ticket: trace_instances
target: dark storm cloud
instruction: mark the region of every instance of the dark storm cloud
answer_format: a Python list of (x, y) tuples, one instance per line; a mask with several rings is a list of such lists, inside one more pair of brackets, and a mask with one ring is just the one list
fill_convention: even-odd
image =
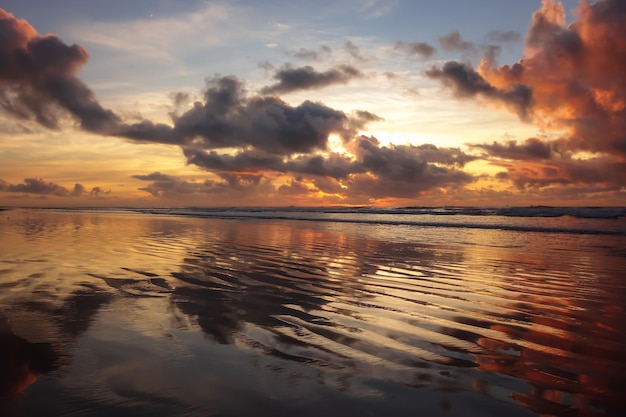
[(278, 83), (262, 88), (261, 93), (266, 94), (272, 94), (289, 93), (294, 91), (303, 90), (318, 89), (337, 84), (346, 84), (352, 79), (364, 76), (360, 71), (352, 66), (346, 65), (341, 65), (323, 72), (316, 71), (312, 66), (296, 67), (286, 66), (276, 72), (273, 77)]
[[(306, 101), (295, 107), (276, 97), (249, 96), (242, 82), (234, 76), (216, 77), (208, 80), (202, 98), (186, 109), (181, 110), (190, 97), (182, 93), (173, 97), (176, 110), (171, 115), (173, 124), (169, 125), (144, 120), (134, 123), (126, 123), (117, 115), (99, 104), (93, 92), (76, 76), (76, 71), (89, 59), (86, 51), (78, 45), (68, 46), (52, 35), (40, 36), (28, 23), (0, 10), (0, 106), (15, 117), (35, 120), (46, 127), (58, 126), (58, 119), (64, 112), (72, 115), (86, 131), (120, 137), (143, 143), (161, 143), (202, 150), (229, 148), (249, 149), (277, 155), (288, 155), (326, 149), (329, 134), (337, 134), (345, 141), (352, 139), (370, 121), (381, 120), (377, 116), (362, 111), (349, 115), (316, 102)], [(341, 66), (325, 72), (318, 72), (309, 67), (292, 69), (285, 68), (277, 73), (278, 83), (268, 91), (284, 91), (300, 88), (318, 88), (338, 82), (346, 82), (362, 74), (351, 66)]]
[(504, 144), (495, 141), (491, 144), (469, 144), (470, 147), (484, 150), (491, 156), (501, 158), (515, 160), (544, 160), (552, 158), (553, 154), (556, 150), (556, 143), (541, 140), (537, 138), (529, 138), (519, 145), (516, 141), (509, 141)]
[(288, 161), (285, 165), (286, 171), (293, 173), (340, 179), (348, 178), (352, 174), (362, 173), (367, 170), (359, 161), (355, 161), (348, 157), (335, 153), (325, 156), (320, 155), (308, 156), (301, 156)]
[(207, 152), (202, 150), (184, 149), (183, 151), (187, 159), (187, 163), (195, 165), (211, 171), (255, 172), (269, 170), (285, 172), (285, 165), (283, 157), (256, 151), (243, 151), (234, 155), (226, 154), (219, 154), (214, 151)]
[(221, 155), (214, 151), (209, 152), (184, 150), (188, 163), (196, 165), (210, 171), (219, 172), (255, 172), (272, 171), (283, 173), (303, 174), (338, 178), (344, 178), (353, 173), (364, 172), (364, 168), (358, 163), (347, 157), (334, 153), (327, 156), (317, 155), (301, 155), (289, 159), (252, 151), (243, 151), (235, 155), (225, 154)]
[(421, 42), (416, 42), (406, 43), (401, 41), (397, 41), (393, 49), (402, 51), (406, 53), (410, 56), (419, 56), (423, 58), (429, 58), (433, 56), (436, 52), (436, 48), (427, 43)]
[(448, 61), (440, 68), (436, 66), (425, 72), (430, 78), (442, 81), (444, 85), (451, 89), (456, 96), (460, 98), (469, 98), (480, 96), (488, 100), (504, 104), (513, 109), (522, 120), (527, 120), (533, 101), (533, 91), (525, 85), (521, 84), (513, 84), (504, 89), (497, 88), (491, 84), (481, 75), (469, 65), (453, 61)]
[[(351, 151), (352, 155), (331, 152), (317, 155), (310, 154), (289, 156), (281, 156), (253, 150), (241, 151), (235, 154), (221, 154), (195, 149), (184, 149), (189, 164), (193, 164), (218, 175), (225, 179), (229, 176), (255, 175), (261, 176), (265, 173), (291, 174), (296, 177), (297, 182), (279, 189), (279, 193), (284, 194), (306, 190), (313, 193), (320, 191), (352, 198), (363, 199), (367, 188), (375, 189), (376, 198), (417, 196), (419, 193), (445, 186), (458, 187), (476, 180), (471, 175), (464, 173), (461, 169), (465, 164), (476, 159), (476, 156), (467, 155), (457, 148), (439, 148), (433, 145), (399, 145), (381, 146), (375, 138), (362, 136), (345, 143), (346, 148)], [(196, 190), (200, 186), (196, 183), (189, 185), (159, 173), (153, 173), (146, 176), (135, 176), (135, 178), (153, 182), (151, 186), (142, 188), (154, 195), (158, 195), (168, 188)]]
[(93, 92), (74, 75), (88, 61), (88, 53), (79, 45), (67, 45), (54, 35), (40, 36), (26, 21), (17, 19), (0, 8), (0, 85), (0, 106), (13, 115), (25, 119), (32, 118), (44, 126), (51, 128), (57, 127), (59, 114), (55, 106), (59, 106), (73, 115), (85, 130), (98, 133), (106, 132), (121, 121), (114, 113), (105, 109), (96, 101)]
[(399, 181), (428, 187), (441, 182), (446, 182), (451, 173), (453, 178), (451, 182), (455, 182), (463, 177), (469, 180), (470, 176), (456, 170), (454, 166), (461, 167), (466, 163), (477, 158), (464, 154), (460, 149), (438, 148), (433, 145), (423, 145), (419, 146), (407, 145), (393, 145), (380, 147), (375, 139), (363, 137), (358, 142), (356, 150), (357, 159), (366, 170), (386, 180)]
[(263, 96), (248, 97), (241, 81), (233, 76), (210, 79), (202, 102), (196, 102), (190, 110), (173, 118), (175, 134), (181, 138), (180, 144), (194, 142), (194, 149), (248, 148), (279, 155), (289, 155), (295, 153), (308, 153), (313, 151), (326, 149), (328, 136), (334, 133), (347, 140), (356, 135), (356, 127), (365, 125), (376, 116), (366, 112), (356, 112), (350, 116), (319, 103), (306, 101), (297, 106), (291, 106), (277, 97)]
[[(208, 152), (190, 149), (183, 150), (189, 163), (202, 167), (210, 171), (245, 172), (273, 171), (284, 173), (302, 174), (329, 177), (340, 179), (346, 178), (353, 174), (359, 174), (370, 172), (385, 178), (400, 179), (401, 175), (405, 181), (412, 181), (411, 172), (419, 176), (419, 170), (428, 164), (436, 164), (460, 167), (477, 158), (466, 154), (457, 148), (439, 148), (433, 145), (392, 145), (388, 147), (381, 147), (376, 139), (371, 137), (361, 137), (347, 144), (354, 153), (356, 158), (332, 152), (324, 155), (300, 155), (288, 158), (255, 151), (243, 151), (234, 155), (228, 154), (221, 155), (214, 151)], [(158, 178), (144, 178), (154, 180)]]
[[(0, 8), (0, 107), (8, 113), (20, 119), (33, 120), (48, 128), (58, 128), (60, 117), (66, 112), (73, 116), (84, 130), (94, 133), (134, 138), (136, 132), (146, 126), (125, 125), (119, 116), (100, 105), (93, 92), (75, 74), (88, 60), (88, 53), (79, 45), (67, 45), (54, 35), (40, 36), (33, 27), (24, 20), (17, 19)], [(147, 140), (159, 139), (166, 142), (162, 137), (163, 133), (145, 132)], [(151, 126), (163, 130), (163, 126), (153, 125)]]
[(20, 193), (42, 195), (48, 195), (64, 197), (79, 197), (85, 194), (93, 194), (95, 189), (100, 187), (94, 187), (89, 193), (87, 190), (82, 184), (76, 183), (72, 189), (69, 189), (61, 185), (51, 182), (46, 181), (40, 178), (26, 178), (23, 183), (11, 184), (1, 179), (0, 180), (0, 192), (5, 192)]
[[(93, 92), (75, 75), (88, 58), (86, 52), (79, 46), (68, 46), (55, 37), (42, 37), (27, 23), (2, 12), (0, 26), (4, 36), (0, 37), (0, 103), (6, 111), (25, 119), (33, 119), (46, 126), (55, 127), (64, 112), (73, 116), (85, 131), (121, 137), (138, 142), (174, 144), (181, 147), (188, 162), (211, 172), (218, 180), (190, 181), (157, 172), (133, 177), (148, 183), (142, 190), (159, 197), (196, 194), (201, 195), (233, 191), (252, 196), (266, 196), (277, 192), (265, 173), (294, 175), (293, 189), (332, 193), (350, 198), (366, 198), (370, 188), (377, 198), (417, 196), (422, 192), (439, 188), (461, 186), (475, 179), (461, 170), (464, 164), (474, 158), (457, 149), (439, 148), (432, 145), (414, 146), (381, 146), (376, 139), (357, 136), (369, 124), (383, 119), (367, 111), (356, 111), (350, 115), (310, 100), (294, 106), (274, 96), (249, 95), (243, 82), (234, 76), (209, 78), (200, 99), (190, 105), (188, 94), (173, 95), (175, 109), (171, 114), (171, 125), (158, 124), (146, 119), (132, 124), (99, 104)], [(281, 69), (276, 74), (277, 84), (266, 88), (263, 93), (285, 92), (303, 88), (319, 88), (336, 83), (344, 83), (363, 74), (352, 66), (340, 66), (324, 72), (317, 71), (310, 67)], [(1, 191), (66, 196), (86, 195), (88, 191), (79, 183), (72, 189), (31, 177), (22, 184), (0, 183)], [(328, 137), (332, 134), (338, 135), (349, 154), (328, 152)], [(356, 60), (364, 60), (357, 46), (348, 41), (344, 47)], [(477, 87), (473, 94), (499, 98), (496, 90)], [(95, 186), (88, 194), (96, 196), (106, 192)], [(430, 50), (415, 45), (412, 51), (424, 54)]]
[(349, 124), (352, 128), (358, 130), (366, 128), (368, 124), (373, 122), (380, 121), (384, 120), (384, 119), (373, 113), (367, 111), (357, 110), (353, 112), (353, 117), (350, 119)]
[(521, 34), (515, 31), (511, 31), (493, 30), (487, 33), (486, 38), (491, 41), (496, 42), (520, 42), (522, 39)]
[(457, 31), (453, 31), (447, 35), (439, 37), (438, 40), (439, 43), (444, 50), (453, 51), (465, 52), (474, 51), (475, 47), (474, 43), (467, 41), (463, 40), (461, 34)]

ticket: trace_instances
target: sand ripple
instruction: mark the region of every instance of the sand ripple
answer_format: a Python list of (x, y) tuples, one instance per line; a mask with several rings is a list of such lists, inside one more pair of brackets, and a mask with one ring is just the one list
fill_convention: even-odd
[[(447, 231), (411, 229), (417, 236), (396, 241), (369, 238), (367, 227), (351, 234), (301, 222), (296, 228), (288, 222), (250, 222), (197, 219), (176, 227), (167, 222), (144, 233), (113, 235), (106, 250), (88, 266), (79, 265), (75, 285), (126, 298), (161, 298), (217, 344), (233, 345), (277, 359), (273, 366), (289, 361), (316, 368), (330, 384), (340, 385), (355, 375), (416, 387), (427, 386), (455, 392), (470, 387), (486, 395), (497, 397), (504, 386), (516, 402), (533, 411), (586, 409), (593, 416), (593, 402), (621, 403), (624, 378), (626, 284), (622, 281), (625, 258), (619, 255), (623, 237), (569, 236), (571, 243), (526, 233), (468, 231), (451, 241)], [(16, 292), (29, 285), (25, 280), (37, 280), (41, 286), (47, 272), (34, 268), (30, 277), (8, 282), (2, 278), (13, 273), (13, 266), (8, 262), (0, 268), (0, 287)], [(386, 237), (395, 230), (385, 230)]]

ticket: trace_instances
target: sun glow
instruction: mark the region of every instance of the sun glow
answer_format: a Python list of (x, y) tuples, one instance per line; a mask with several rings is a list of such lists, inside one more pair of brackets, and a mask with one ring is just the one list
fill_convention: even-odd
[(331, 153), (343, 154), (347, 154), (349, 153), (344, 146), (343, 141), (339, 135), (334, 134), (330, 134), (328, 137), (328, 148)]

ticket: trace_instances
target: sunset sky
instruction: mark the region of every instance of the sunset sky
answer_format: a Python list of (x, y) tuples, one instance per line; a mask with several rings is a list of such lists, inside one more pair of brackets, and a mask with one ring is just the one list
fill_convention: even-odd
[(0, 206), (60, 206), (389, 205), (397, 206), (626, 205), (626, 0), (576, 1), (519, 1), (323, 0), (311, 1), (91, 0), (6, 0), (0, 3)]

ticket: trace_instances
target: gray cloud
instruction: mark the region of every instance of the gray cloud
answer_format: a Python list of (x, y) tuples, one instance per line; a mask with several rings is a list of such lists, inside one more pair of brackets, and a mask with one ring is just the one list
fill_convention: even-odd
[(391, 145), (387, 147), (381, 147), (374, 138), (362, 137), (359, 141), (356, 150), (357, 159), (366, 170), (382, 179), (411, 184), (418, 189), (426, 189), (446, 183), (460, 183), (472, 181), (471, 176), (454, 168), (464, 166), (464, 164), (477, 158), (464, 154), (460, 149), (450, 148), (438, 148), (433, 145), (423, 145), (419, 146), (407, 145)]
[(419, 56), (423, 58), (429, 58), (433, 56), (436, 52), (436, 48), (427, 43), (421, 42), (416, 42), (406, 43), (401, 41), (397, 41), (393, 49), (402, 51), (406, 53), (410, 56)]
[(56, 105), (75, 116), (84, 129), (92, 132), (103, 133), (120, 122), (119, 118), (113, 113), (105, 109), (95, 100), (93, 92), (75, 76), (78, 69), (88, 61), (88, 54), (83, 48), (77, 45), (68, 46), (57, 37), (52, 35), (41, 36), (32, 34), (36, 32), (26, 22), (15, 19), (12, 15), (0, 10), (0, 50), (0, 105), (6, 111), (19, 118), (26, 119), (32, 118), (48, 128), (57, 128), (59, 114)]
[(222, 193), (235, 191), (236, 192), (249, 195), (263, 193), (271, 193), (275, 191), (274, 187), (263, 175), (228, 173), (219, 173), (218, 176), (223, 180), (219, 181), (208, 180), (202, 181), (190, 181), (184, 180), (178, 177), (165, 174), (158, 172), (154, 172), (146, 175), (134, 175), (133, 178), (149, 182), (145, 187), (140, 187), (139, 190), (148, 192), (155, 197), (174, 198), (184, 195), (218, 195)]
[(318, 61), (328, 57), (332, 54), (332, 49), (326, 45), (322, 45), (318, 50), (314, 50), (303, 48), (296, 50), (290, 51), (286, 51), (287, 55), (292, 56), (299, 59), (313, 61)]
[(304, 153), (326, 149), (329, 134), (334, 133), (347, 140), (356, 134), (356, 126), (365, 126), (374, 116), (367, 112), (357, 112), (350, 116), (319, 103), (307, 101), (295, 107), (288, 104), (277, 97), (248, 97), (241, 81), (232, 76), (210, 79), (204, 95), (204, 102), (196, 102), (193, 107), (185, 113), (174, 117), (174, 131), (181, 145), (188, 148), (193, 140), (193, 149), (239, 148), (251, 148), (269, 153), (285, 155), (296, 153)]
[(348, 157), (336, 153), (332, 153), (327, 156), (318, 155), (310, 156), (300, 156), (285, 163), (285, 170), (292, 173), (334, 178), (335, 179), (345, 179), (353, 174), (366, 172), (366, 168), (358, 161), (355, 161)]
[[(411, 146), (413, 145), (381, 146), (375, 138), (362, 136), (346, 143), (347, 148), (351, 149), (354, 156), (335, 153), (320, 155), (301, 155), (290, 157), (282, 157), (250, 151), (242, 151), (235, 155), (193, 150), (185, 150), (188, 162), (220, 175), (227, 173), (237, 174), (267, 172), (290, 173), (300, 178), (305, 177), (315, 184), (323, 184), (325, 188), (321, 191), (362, 198), (360, 189), (364, 192), (366, 185), (375, 189), (377, 197), (405, 197), (438, 187), (447, 186), (460, 186), (475, 180), (472, 176), (461, 171), (462, 166), (477, 158), (466, 154), (457, 148), (439, 148), (433, 145)], [(298, 189), (303, 190), (302, 184), (291, 184)], [(145, 180), (158, 180), (155, 174)], [(287, 188), (280, 192), (288, 192)]]
[[(376, 118), (368, 112), (362, 112), (349, 115), (319, 103), (308, 101), (293, 107), (276, 97), (250, 97), (239, 79), (233, 76), (209, 78), (202, 98), (185, 111), (172, 113), (172, 126), (143, 119), (136, 123), (126, 123), (117, 114), (101, 106), (90, 89), (75, 74), (88, 58), (87, 52), (78, 45), (68, 46), (55, 36), (40, 36), (27, 22), (17, 19), (0, 9), (0, 82), (0, 106), (14, 117), (35, 120), (46, 127), (56, 127), (63, 112), (71, 114), (85, 131), (125, 138), (136, 142), (172, 144), (195, 149), (248, 148), (279, 155), (309, 152), (326, 149), (329, 134), (336, 133), (346, 141), (353, 137), (357, 130)], [(307, 67), (303, 69), (283, 69), (277, 73), (278, 84), (268, 89), (275, 92), (301, 88), (317, 88), (337, 82), (347, 82), (361, 73), (351, 66), (341, 66), (321, 73)], [(179, 109), (189, 98), (183, 94), (174, 97), (175, 105)]]
[(347, 41), (344, 45), (345, 50), (356, 60), (361, 62), (366, 60), (366, 58), (362, 56), (360, 52), (360, 48), (350, 41)]
[(105, 190), (101, 187), (99, 186), (95, 186), (89, 191), (90, 196), (94, 196), (97, 197), (101, 195), (107, 195), (111, 193), (111, 190)]
[(544, 141), (537, 138), (529, 138), (519, 145), (516, 141), (509, 141), (504, 144), (495, 141), (491, 144), (469, 144), (470, 147), (485, 150), (491, 156), (508, 159), (517, 160), (545, 160), (553, 158), (553, 153), (558, 152), (557, 143)]
[(266, 94), (271, 94), (288, 93), (299, 90), (320, 89), (335, 84), (345, 84), (353, 79), (362, 77), (364, 75), (357, 69), (348, 65), (342, 65), (323, 72), (316, 71), (312, 66), (296, 67), (286, 66), (276, 72), (273, 77), (278, 83), (262, 88), (261, 93)]
[(496, 42), (520, 42), (522, 39), (520, 33), (515, 31), (492, 30), (487, 33), (486, 38), (491, 41)]
[(23, 183), (11, 184), (1, 179), (0, 180), (0, 192), (20, 193), (42, 195), (50, 195), (62, 197), (79, 197), (85, 194), (96, 195), (98, 194), (97, 190), (101, 190), (101, 187), (94, 187), (89, 193), (87, 190), (82, 184), (76, 183), (72, 189), (69, 189), (61, 185), (51, 182), (46, 181), (40, 178), (26, 178)]
[[(188, 162), (210, 171), (221, 179), (199, 182), (189, 181), (157, 172), (134, 177), (149, 183), (141, 189), (155, 196), (173, 196), (183, 194), (214, 194), (227, 190), (258, 195), (277, 192), (264, 172), (287, 173), (297, 176), (291, 186), (301, 190), (303, 185), (353, 198), (364, 198), (369, 188), (379, 197), (412, 196), (438, 187), (463, 185), (474, 180), (472, 176), (461, 171), (461, 167), (473, 158), (456, 149), (438, 148), (432, 145), (414, 146), (382, 146), (373, 138), (357, 137), (358, 131), (381, 118), (367, 111), (355, 111), (351, 115), (308, 100), (295, 107), (274, 96), (250, 96), (241, 80), (233, 76), (209, 78), (201, 98), (185, 110), (190, 96), (182, 94), (173, 97), (176, 109), (171, 115), (172, 125), (154, 123), (150, 119), (128, 124), (118, 115), (100, 105), (92, 91), (75, 74), (88, 59), (86, 52), (79, 46), (68, 46), (55, 37), (41, 37), (26, 23), (7, 15), (7, 19), (0, 19), (0, 50), (0, 106), (18, 118), (32, 119), (45, 126), (55, 127), (63, 112), (71, 114), (85, 131), (117, 136), (139, 142), (174, 144), (181, 147)], [(352, 66), (340, 66), (321, 73), (310, 67), (281, 69), (276, 74), (277, 83), (264, 89), (264, 93), (288, 92), (303, 88), (319, 88), (336, 83), (344, 83), (363, 74)], [(75, 196), (87, 194), (86, 188), (78, 184), (72, 189), (31, 177), (22, 184), (0, 183), (0, 190), (7, 192), (21, 192), (44, 195)], [(354, 156), (326, 152), (330, 133), (338, 135)], [(348, 41), (344, 47), (356, 60), (363, 61), (358, 47)], [(473, 94), (496, 95), (491, 89), (477, 88)], [(105, 193), (100, 187), (94, 187), (89, 194), (95, 196)], [(429, 53), (417, 44), (410, 50), (418, 53)], [(226, 149), (219, 155), (217, 149)]]
[(440, 68), (436, 66), (425, 72), (428, 77), (442, 81), (444, 85), (451, 89), (458, 98), (472, 98), (477, 96), (481, 96), (487, 99), (505, 104), (515, 110), (521, 120), (527, 120), (533, 103), (533, 94), (530, 88), (522, 84), (515, 84), (511, 85), (506, 89), (498, 89), (492, 85), (469, 65), (460, 63), (455, 61), (448, 61)]
[(219, 154), (215, 152), (185, 150), (188, 163), (193, 164), (213, 172), (223, 172), (254, 173), (266, 171), (273, 171), (283, 173), (290, 173), (332, 177), (337, 179), (344, 178), (351, 174), (366, 171), (360, 164), (345, 156), (333, 153), (325, 157), (321, 155), (302, 155), (287, 159), (273, 155), (250, 151), (243, 151), (234, 155), (226, 154)]
[(228, 154), (219, 154), (214, 151), (207, 152), (203, 150), (189, 149), (184, 149), (184, 153), (187, 158), (187, 162), (211, 171), (242, 172), (257, 172), (266, 170), (270, 170), (282, 172), (286, 172), (284, 157), (256, 151), (243, 151), (234, 155)]
[(463, 40), (461, 34), (457, 31), (453, 31), (447, 35), (438, 37), (438, 41), (442, 48), (449, 51), (469, 52), (475, 50), (476, 46), (471, 42)]
[(174, 176), (163, 174), (159, 172), (155, 172), (145, 175), (135, 175), (131, 177), (144, 181), (150, 181), (151, 183), (144, 187), (139, 188), (139, 190), (145, 191), (156, 197), (164, 196), (174, 194), (216, 193), (225, 187), (216, 184), (212, 181), (196, 182), (186, 181)]
[[(78, 121), (82, 129), (94, 133), (134, 138), (133, 132), (145, 126), (126, 125), (118, 115), (100, 105), (93, 92), (75, 74), (87, 61), (89, 56), (85, 49), (78, 45), (67, 45), (57, 37), (53, 35), (40, 36), (26, 21), (17, 19), (0, 8), (0, 86), (0, 108), (15, 117), (25, 120), (34, 120), (47, 128), (58, 128), (60, 117), (68, 113)], [(162, 130), (165, 126), (151, 125)], [(146, 139), (151, 140), (151, 136), (146, 133)]]

